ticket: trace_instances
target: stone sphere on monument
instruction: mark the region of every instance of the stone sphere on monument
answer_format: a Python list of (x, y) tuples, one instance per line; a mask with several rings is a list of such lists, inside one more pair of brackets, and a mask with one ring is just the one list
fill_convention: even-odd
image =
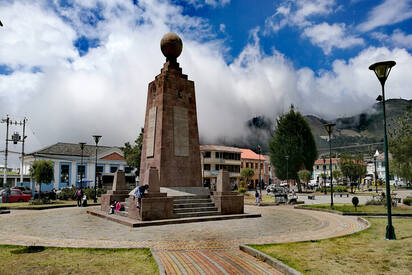
[(163, 55), (169, 60), (176, 60), (179, 55), (180, 57), (181, 51), (182, 53), (183, 44), (181, 38), (176, 34), (171, 32), (166, 34), (165, 34), (162, 39), (160, 44)]

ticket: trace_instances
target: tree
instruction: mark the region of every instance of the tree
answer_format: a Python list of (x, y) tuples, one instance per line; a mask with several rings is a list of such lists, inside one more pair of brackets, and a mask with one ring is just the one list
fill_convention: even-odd
[(140, 176), (140, 170), (141, 154), (143, 139), (144, 128), (141, 128), (141, 131), (138, 137), (134, 142), (135, 143), (133, 146), (128, 142), (127, 141), (121, 149), (123, 152), (128, 166), (136, 169), (135, 172), (136, 176)]
[(405, 180), (409, 185), (412, 181), (412, 109), (407, 109), (403, 116), (397, 120), (394, 124), (395, 124), (394, 131), (389, 134), (390, 138), (389, 144), (389, 148), (392, 155), (392, 160), (390, 163), (390, 172), (397, 175)]
[(299, 180), (305, 182), (305, 183), (307, 187), (308, 182), (310, 181), (312, 177), (312, 173), (308, 170), (300, 170), (298, 173)]
[(244, 182), (246, 182), (247, 187), (249, 184), (250, 179), (253, 178), (254, 174), (254, 170), (250, 168), (243, 168), (241, 172), (241, 176), (244, 180)]
[(335, 179), (338, 183), (339, 181), (340, 180), (342, 176), (342, 172), (339, 170), (333, 170), (332, 173), (333, 179)]
[(42, 160), (36, 160), (32, 162), (30, 169), (30, 174), (33, 179), (39, 184), (39, 200), (41, 197), (41, 187), (42, 183), (44, 183), (48, 184), (53, 180), (54, 176), (54, 166), (52, 161)]
[(344, 177), (348, 178), (350, 183), (351, 189), (352, 194), (353, 192), (353, 186), (357, 185), (356, 183), (360, 184), (359, 183), (361, 178), (366, 175), (367, 170), (366, 168), (366, 164), (363, 160), (362, 156), (360, 155), (354, 157), (350, 155), (344, 155), (346, 154), (342, 155), (339, 162), (339, 166), (342, 173)]
[[(297, 180), (299, 192), (301, 192), (300, 182), (297, 174), (300, 170), (305, 169), (311, 171), (313, 170), (313, 165), (318, 155), (315, 141), (310, 126), (299, 112), (295, 112), (293, 105), (288, 113), (281, 116), (276, 120), (276, 128), (273, 136), (269, 144), (270, 156), (271, 162), (275, 169), (276, 178), (277, 177), (282, 180), (289, 178)], [(288, 155), (288, 161), (286, 158)]]

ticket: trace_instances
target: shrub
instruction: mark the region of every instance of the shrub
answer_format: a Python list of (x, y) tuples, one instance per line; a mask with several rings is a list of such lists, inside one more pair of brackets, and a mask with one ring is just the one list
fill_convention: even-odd
[(379, 200), (371, 199), (373, 200), (369, 200), (364, 204), (367, 205), (384, 205), (385, 203), (384, 201), (380, 199)]
[[(347, 192), (347, 187), (345, 186), (334, 186), (333, 188), (333, 192)], [(323, 192), (325, 191), (325, 188), (323, 187), (319, 188), (317, 188), (316, 191)], [(329, 187), (326, 188), (327, 192), (330, 192), (331, 188)]]
[(243, 194), (247, 192), (247, 189), (244, 187), (239, 187), (238, 190), (239, 193)]
[(61, 193), (59, 195), (59, 199), (62, 200), (66, 200), (73, 199), (75, 198), (75, 194), (76, 190), (75, 188), (63, 188), (62, 190), (61, 188)]
[(409, 196), (409, 197), (404, 198), (403, 200), (403, 204), (410, 206), (412, 205), (412, 197)]
[(30, 200), (30, 204), (33, 205), (38, 205), (49, 204), (53, 203), (47, 198), (43, 197), (40, 199), (36, 199)]
[[(93, 199), (94, 197), (94, 188), (86, 188), (84, 189), (83, 190), (84, 194), (86, 194), (88, 200), (89, 199)], [(96, 189), (97, 198), (98, 197), (99, 197), (104, 193), (105, 193), (104, 189), (100, 188)]]
[(355, 212), (359, 203), (359, 201), (358, 197), (353, 197), (352, 200), (352, 204), (353, 204), (355, 208)]

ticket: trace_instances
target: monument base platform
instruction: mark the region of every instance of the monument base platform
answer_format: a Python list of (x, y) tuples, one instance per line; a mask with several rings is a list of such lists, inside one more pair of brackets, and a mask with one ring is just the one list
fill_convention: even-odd
[(110, 220), (127, 226), (134, 227), (159, 226), (158, 225), (176, 224), (189, 223), (200, 222), (213, 221), (235, 219), (252, 218), (256, 218), (261, 217), (261, 214), (243, 214), (225, 215), (221, 215), (200, 217), (196, 217), (173, 219), (168, 219), (149, 221), (142, 221), (118, 215), (109, 215), (107, 212), (96, 209), (97, 210), (87, 210), (87, 213), (92, 215)]
[(107, 211), (107, 213), (110, 209), (110, 206), (113, 201), (117, 201), (124, 202), (126, 198), (130, 197), (129, 196), (128, 191), (122, 192), (117, 191), (117, 192), (108, 191), (107, 193), (102, 195), (101, 198), (101, 210), (103, 211)]
[(222, 215), (235, 214), (243, 214), (244, 212), (244, 196), (240, 195), (236, 192), (214, 192), (212, 196), (211, 195), (212, 200), (218, 209), (218, 210)]
[(140, 208), (136, 207), (138, 199), (132, 195), (127, 199), (126, 204), (128, 208), (128, 217), (132, 219), (136, 219), (144, 221), (156, 220), (169, 219), (173, 217), (173, 198), (167, 197), (167, 193), (147, 193), (144, 198), (141, 199)]

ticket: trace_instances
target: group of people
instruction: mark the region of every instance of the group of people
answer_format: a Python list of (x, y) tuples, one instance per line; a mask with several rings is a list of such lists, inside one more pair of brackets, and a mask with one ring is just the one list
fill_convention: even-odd
[(83, 207), (87, 206), (87, 195), (82, 192), (84, 191), (80, 188), (78, 188), (75, 194), (75, 197), (77, 201), (77, 206), (79, 207), (83, 206)]

